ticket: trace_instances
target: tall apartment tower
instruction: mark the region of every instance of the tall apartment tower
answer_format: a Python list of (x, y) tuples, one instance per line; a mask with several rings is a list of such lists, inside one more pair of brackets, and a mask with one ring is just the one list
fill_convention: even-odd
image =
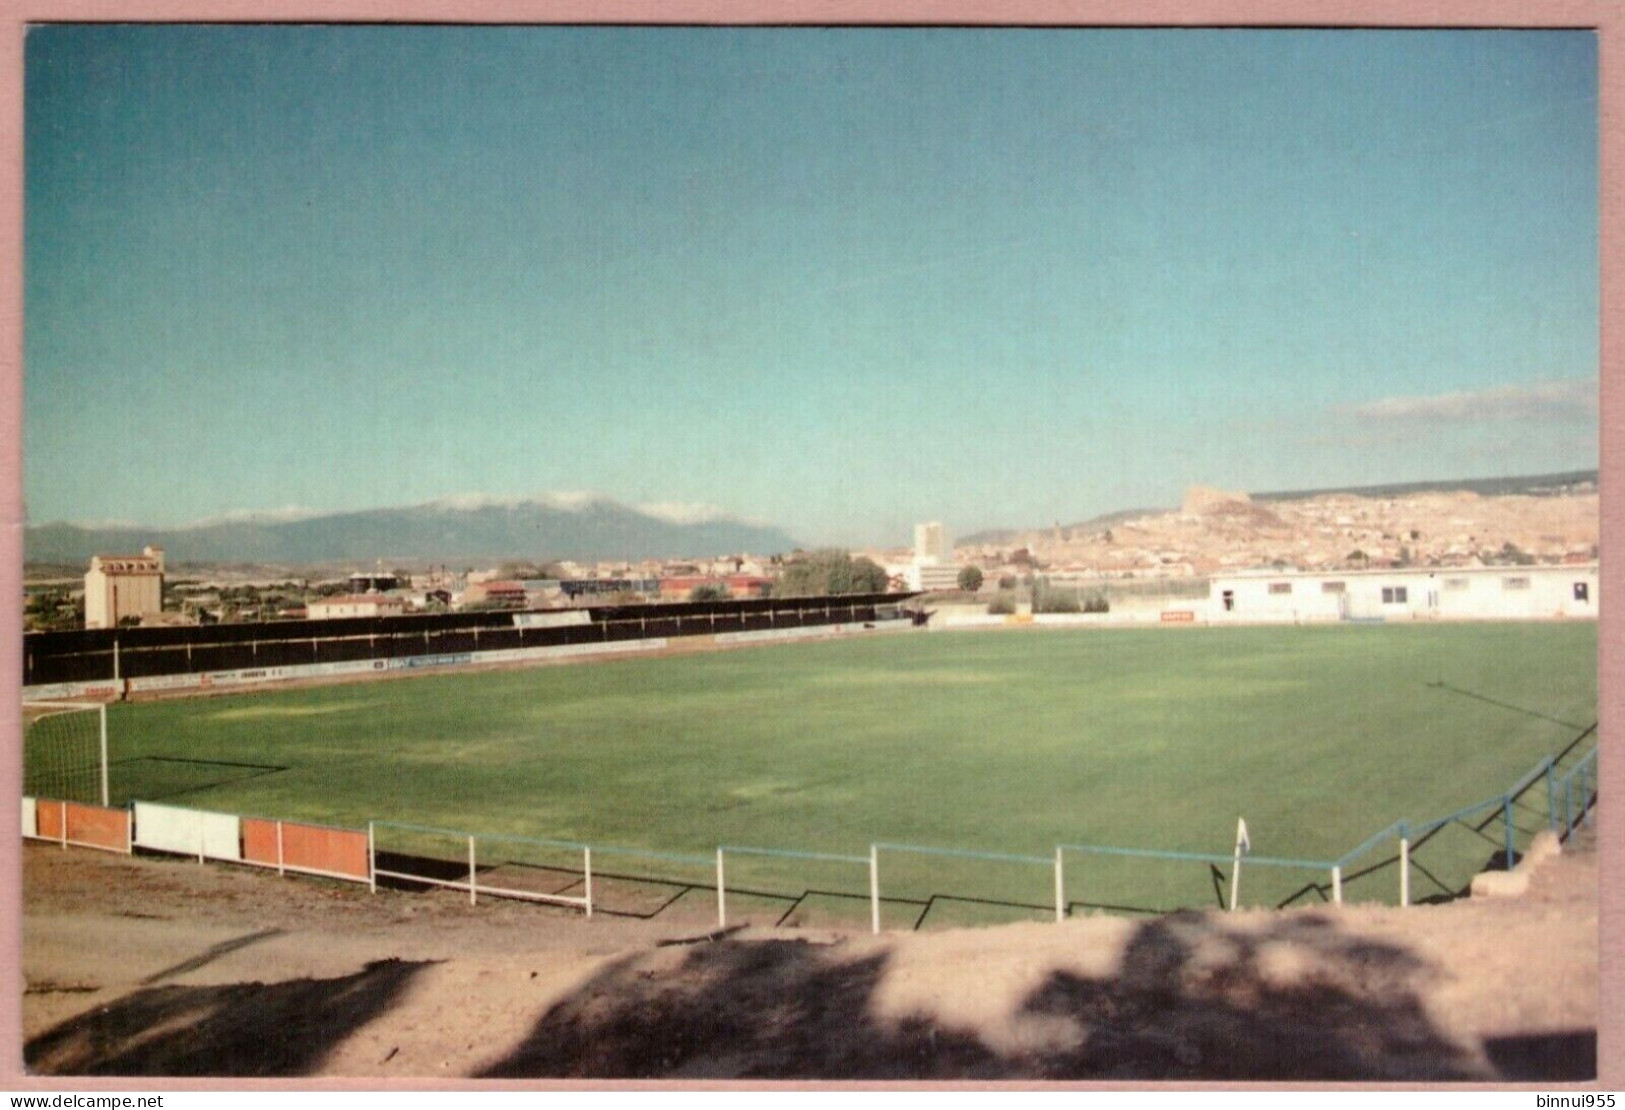
[(941, 565), (953, 563), (953, 549), (951, 539), (947, 531), (940, 522), (928, 522), (915, 525), (914, 559), (920, 565)]
[(940, 522), (917, 523), (915, 530), (914, 557), (906, 572), (906, 579), (911, 589), (930, 591), (951, 590), (956, 587), (959, 568), (955, 562), (951, 537)]

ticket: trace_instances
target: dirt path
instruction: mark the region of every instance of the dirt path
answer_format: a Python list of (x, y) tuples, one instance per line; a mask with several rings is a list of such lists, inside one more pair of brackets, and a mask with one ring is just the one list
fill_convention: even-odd
[(1581, 1078), (1594, 1073), (1598, 973), (1596, 856), (1580, 849), (1541, 866), (1526, 896), (1401, 910), (1380, 907), (1188, 914), (1147, 921), (1101, 918), (936, 933), (868, 935), (755, 927), (708, 940), (704, 918), (593, 918), (531, 905), (359, 888), (173, 859), (128, 858), (30, 843), (24, 853), (23, 1027), (30, 1070), (46, 1073), (274, 1076), (792, 1078), (1235, 1078), (1487, 1080)]

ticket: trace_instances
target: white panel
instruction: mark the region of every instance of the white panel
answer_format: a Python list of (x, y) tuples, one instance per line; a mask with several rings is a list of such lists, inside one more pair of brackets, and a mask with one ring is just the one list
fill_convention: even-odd
[(110, 679), (92, 682), (67, 683), (29, 686), (24, 688), (26, 701), (43, 700), (89, 698), (112, 698), (118, 696), (120, 686)]
[(224, 814), (137, 802), (135, 806), (136, 845), (155, 850), (197, 856), (200, 850), (209, 858), (241, 860), (240, 821), (236, 815)]
[(182, 674), (178, 675), (160, 675), (137, 677), (127, 680), (131, 690), (136, 691), (156, 689), (167, 689), (196, 687), (202, 685), (202, 676), (195, 674)]
[(33, 837), (37, 835), (37, 821), (35, 799), (23, 796), (21, 814), (21, 831), (23, 837)]
[(590, 612), (586, 609), (573, 609), (560, 611), (514, 613), (513, 618), (514, 626), (522, 628), (540, 628), (585, 625), (591, 623)]

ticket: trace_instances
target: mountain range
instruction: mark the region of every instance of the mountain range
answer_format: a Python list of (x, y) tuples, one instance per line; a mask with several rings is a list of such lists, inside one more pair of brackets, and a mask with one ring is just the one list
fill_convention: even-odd
[(26, 529), (25, 558), (31, 563), (82, 563), (95, 554), (139, 552), (146, 545), (162, 546), (170, 563), (213, 562), (304, 564), (346, 560), (425, 561), (519, 558), (584, 562), (657, 558), (704, 558), (736, 553), (779, 554), (798, 547), (785, 531), (707, 510), (685, 512), (637, 509), (597, 495), (502, 499), (479, 497), (450, 498), (412, 506), (297, 516), (291, 519), (248, 515), (165, 529), (125, 525), (102, 527), (56, 522)]
[[(343, 561), (443, 562), (449, 560), (570, 560), (580, 562), (666, 558), (702, 558), (741, 553), (764, 555), (785, 553), (800, 546), (785, 530), (768, 524), (743, 520), (706, 507), (648, 505), (630, 506), (594, 494), (555, 494), (524, 498), (466, 495), (411, 506), (331, 513), (289, 512), (242, 514), (176, 527), (51, 523), (27, 528), (24, 555), (31, 564), (84, 564), (93, 554), (133, 553), (150, 544), (163, 547), (171, 563), (310, 564)], [(1597, 470), (1557, 474), (1252, 494), (1259, 501), (1290, 501), (1333, 493), (1386, 498), (1430, 491), (1464, 490), (1486, 495), (1547, 494), (1597, 482)], [(1123, 521), (1164, 511), (1142, 508), (1104, 514), (1064, 528), (1069, 532), (1098, 533)], [(964, 545), (1013, 543), (1025, 533), (1017, 529), (989, 529), (959, 538)]]

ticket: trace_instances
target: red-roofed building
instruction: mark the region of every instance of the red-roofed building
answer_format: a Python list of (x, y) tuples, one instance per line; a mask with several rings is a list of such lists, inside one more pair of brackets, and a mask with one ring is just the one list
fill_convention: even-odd
[(465, 607), (477, 605), (510, 606), (514, 608), (524, 608), (527, 602), (527, 590), (522, 582), (510, 580), (495, 580), (470, 585), (462, 594), (461, 605)]
[(709, 576), (679, 576), (660, 579), (660, 592), (663, 601), (681, 601), (690, 599), (695, 589), (704, 586), (723, 587), (733, 599), (752, 599), (766, 596), (772, 584), (772, 579), (762, 576), (740, 574), (721, 577)]

